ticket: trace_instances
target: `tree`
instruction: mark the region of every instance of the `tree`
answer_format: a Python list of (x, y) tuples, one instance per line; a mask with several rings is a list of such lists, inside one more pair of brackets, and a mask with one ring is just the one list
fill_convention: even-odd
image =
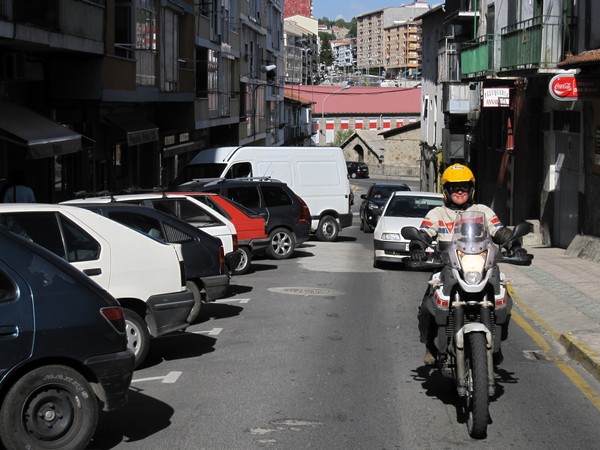
[(348, 139), (354, 134), (354, 130), (348, 129), (344, 130), (338, 130), (335, 135), (334, 142), (333, 140), (332, 146), (334, 146), (338, 147)]
[(320, 60), (321, 64), (324, 64), (327, 68), (333, 64), (333, 55), (330, 42), (332, 35), (326, 33), (320, 32), (319, 35), (321, 42)]

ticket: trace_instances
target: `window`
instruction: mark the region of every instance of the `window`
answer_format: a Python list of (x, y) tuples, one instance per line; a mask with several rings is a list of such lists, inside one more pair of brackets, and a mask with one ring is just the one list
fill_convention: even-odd
[(64, 238), (67, 254), (67, 261), (70, 262), (88, 261), (98, 259), (100, 254), (100, 245), (88, 234), (85, 231), (65, 217), (59, 215), (62, 229), (64, 234)]
[(114, 15), (115, 19), (115, 55), (126, 58), (133, 58), (133, 41), (132, 18), (132, 6), (130, 1), (117, 1), (115, 4), (115, 11)]
[(231, 187), (227, 188), (227, 197), (236, 202), (248, 208), (256, 208), (260, 207), (260, 197), (257, 186), (248, 186), (244, 187)]
[(292, 200), (289, 196), (284, 190), (279, 187), (271, 186), (263, 186), (262, 189), (265, 205), (267, 207), (283, 206), (292, 205)]
[(196, 51), (196, 82), (195, 89), (197, 98), (208, 98), (208, 48), (198, 47), (197, 46)]
[(207, 82), (207, 86), (208, 108), (210, 117), (215, 117), (219, 115), (218, 92), (218, 53), (212, 50), (208, 50), (208, 58), (207, 73), (208, 77)]
[(154, 208), (158, 210), (174, 216), (198, 226), (212, 226), (223, 225), (219, 220), (212, 216), (200, 206), (192, 201), (186, 200), (166, 199), (168, 200), (156, 200), (152, 201)]
[(147, 235), (161, 242), (166, 242), (161, 229), (161, 224), (157, 219), (135, 213), (117, 211), (107, 213), (109, 218), (145, 235)]

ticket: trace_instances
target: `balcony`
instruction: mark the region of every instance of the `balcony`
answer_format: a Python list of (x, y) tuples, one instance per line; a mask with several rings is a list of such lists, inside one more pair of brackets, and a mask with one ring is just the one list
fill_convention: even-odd
[(439, 41), (438, 58), (438, 82), (445, 82), (460, 81), (460, 62), (457, 50), (459, 44), (450, 39), (443, 39)]
[(470, 79), (488, 75), (494, 72), (494, 35), (489, 34), (481, 37), (475, 40), (463, 43), (460, 47), (460, 57), (461, 79)]
[(527, 70), (551, 71), (557, 69), (557, 63), (563, 59), (566, 52), (576, 52), (576, 17), (548, 16), (538, 16), (531, 19), (525, 20), (503, 28), (501, 35), (501, 59), (499, 73)]

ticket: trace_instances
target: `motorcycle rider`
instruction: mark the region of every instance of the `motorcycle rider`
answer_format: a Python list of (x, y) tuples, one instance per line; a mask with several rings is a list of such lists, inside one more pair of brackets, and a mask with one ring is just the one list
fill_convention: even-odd
[[(458, 213), (465, 211), (475, 211), (484, 213), (487, 223), (488, 230), (494, 243), (499, 245), (507, 241), (513, 233), (503, 225), (493, 210), (485, 205), (474, 203), (475, 178), (472, 172), (467, 166), (460, 164), (453, 164), (443, 172), (441, 180), (444, 199), (444, 206), (437, 207), (431, 210), (423, 220), (420, 226), (420, 233), (426, 242), (431, 244), (435, 238), (442, 251), (451, 243), (454, 222)], [(429, 286), (418, 309), (418, 319), (420, 335), (420, 341), (426, 345), (426, 352), (423, 360), (426, 365), (434, 364), (436, 351), (433, 341), (436, 328), (434, 319), (428, 308), (428, 302), (433, 302), (431, 286)], [(409, 245), (410, 257), (412, 261), (424, 261), (428, 258), (425, 252), (426, 246), (422, 241), (412, 240)], [(526, 250), (522, 248), (518, 242), (514, 240), (509, 250), (513, 255), (518, 256), (527, 255)], [(501, 355), (497, 355), (497, 359), (501, 360)]]

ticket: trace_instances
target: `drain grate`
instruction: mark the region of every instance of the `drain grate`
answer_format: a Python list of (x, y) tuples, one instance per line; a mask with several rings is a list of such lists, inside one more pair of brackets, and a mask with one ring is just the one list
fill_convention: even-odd
[(293, 295), (308, 296), (338, 296), (343, 294), (342, 292), (330, 289), (325, 288), (311, 287), (280, 287), (276, 288), (270, 288), (269, 291), (276, 293)]

